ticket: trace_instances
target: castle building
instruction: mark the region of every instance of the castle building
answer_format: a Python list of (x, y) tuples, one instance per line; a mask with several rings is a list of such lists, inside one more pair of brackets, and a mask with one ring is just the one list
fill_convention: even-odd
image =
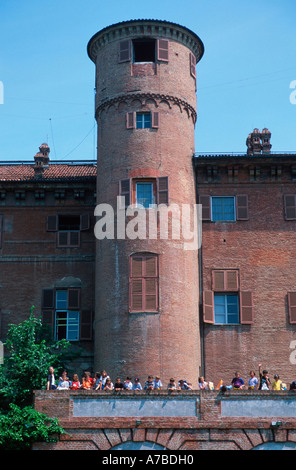
[[(27, 318), (33, 304), (55, 339), (66, 338), (81, 355), (69, 368), (69, 372), (98, 371), (105, 369), (111, 377), (140, 376), (143, 382), (148, 375), (159, 375), (165, 384), (171, 377), (187, 379), (196, 388), (199, 374), (216, 383), (221, 379), (229, 383), (237, 369), (244, 378), (260, 363), (266, 368), (277, 373), (287, 382), (294, 377), (296, 341), (296, 285), (295, 281), (296, 177), (295, 153), (271, 153), (271, 131), (255, 129), (247, 136), (245, 153), (205, 155), (196, 154), (194, 135), (197, 118), (196, 93), (196, 65), (203, 56), (204, 48), (201, 39), (187, 28), (170, 22), (154, 20), (132, 20), (105, 27), (90, 39), (87, 50), (96, 70), (95, 114), (98, 130), (98, 161), (50, 162), (48, 144), (42, 144), (32, 163), (0, 162), (0, 340), (4, 341), (10, 323), (17, 323)], [(189, 221), (190, 234), (198, 245), (191, 245), (185, 229)], [(202, 208), (202, 220), (194, 220), (200, 204)], [(202, 227), (202, 244), (198, 235)]]
[[(100, 31), (90, 39), (87, 52), (96, 66), (96, 91), (95, 114), (98, 126), (98, 158), (97, 205), (110, 204), (119, 219), (117, 198), (121, 196), (123, 201), (121, 211), (132, 205), (143, 207), (147, 218), (152, 205), (178, 206), (187, 205), (193, 207), (196, 202), (195, 179), (192, 157), (194, 153), (194, 131), (196, 120), (196, 64), (203, 56), (203, 45), (198, 36), (186, 28), (165, 21), (135, 20), (112, 25)], [(190, 378), (196, 385), (198, 373), (201, 368), (198, 307), (199, 300), (198, 279), (198, 250), (184, 250), (184, 237), (161, 237), (158, 219), (154, 236), (144, 234), (135, 239), (127, 233), (122, 237), (116, 236), (98, 241), (96, 255), (96, 280), (95, 359), (98, 369), (104, 368), (111, 374), (127, 375), (133, 373), (143, 376), (158, 374), (167, 382), (171, 376)], [(125, 223), (130, 217), (127, 210)]]

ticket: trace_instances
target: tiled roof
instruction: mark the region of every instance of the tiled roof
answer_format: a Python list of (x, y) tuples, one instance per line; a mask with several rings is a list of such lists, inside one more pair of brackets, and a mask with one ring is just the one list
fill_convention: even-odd
[(42, 179), (35, 177), (34, 164), (18, 163), (11, 163), (7, 162), (5, 163), (0, 163), (0, 182), (4, 182), (29, 181), (27, 182), (42, 181), (46, 182), (55, 181), (63, 181), (87, 179), (96, 177), (97, 167), (95, 163), (50, 163), (48, 168), (44, 168), (42, 175)]

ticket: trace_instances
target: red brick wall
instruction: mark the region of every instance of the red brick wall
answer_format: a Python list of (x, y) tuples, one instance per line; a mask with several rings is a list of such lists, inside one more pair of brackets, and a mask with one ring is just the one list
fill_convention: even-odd
[[(68, 392), (64, 391), (56, 392), (35, 391), (35, 408), (49, 416), (58, 417), (65, 433), (57, 444), (35, 443), (33, 449), (38, 450), (111, 450), (115, 446), (130, 441), (135, 443), (142, 442), (147, 442), (159, 444), (169, 451), (180, 450), (250, 450), (255, 447), (269, 442), (284, 443), (296, 443), (296, 425), (295, 418), (283, 418), (280, 427), (272, 428), (272, 418), (227, 418), (221, 417), (221, 400), (263, 398), (268, 398), (281, 401), (295, 397), (293, 393), (283, 392), (243, 392), (227, 393), (223, 395), (219, 392), (213, 391), (172, 392), (168, 395), (165, 391), (154, 391), (149, 393), (149, 398), (153, 397), (157, 398), (170, 396), (175, 399), (188, 397), (197, 399), (198, 416), (194, 418), (163, 418), (159, 417), (141, 418), (73, 418), (71, 401), (74, 397), (98, 400), (104, 396), (104, 392), (88, 392), (82, 391)], [(137, 396), (141, 399), (148, 396), (146, 392), (125, 392), (114, 393), (118, 400), (129, 397)]]
[[(258, 376), (258, 362), (262, 363), (262, 369), (268, 369), (271, 379), (275, 373), (279, 374), (282, 381), (288, 383), (295, 379), (295, 362), (292, 356), (291, 342), (296, 340), (296, 327), (288, 322), (287, 292), (296, 290), (296, 270), (295, 261), (296, 257), (295, 234), (296, 222), (284, 220), (284, 194), (295, 193), (296, 186), (291, 177), (291, 161), (284, 164), (281, 179), (271, 178), (271, 168), (275, 164), (274, 159), (246, 159), (242, 161), (229, 157), (229, 164), (238, 165), (238, 179), (229, 181), (226, 162), (221, 163), (217, 160), (209, 163), (208, 167), (218, 166), (217, 180), (208, 180), (206, 166), (202, 163), (197, 167), (198, 181), (198, 190), (200, 195), (234, 195), (241, 194), (248, 195), (249, 207), (249, 220), (233, 222), (203, 222), (202, 261), (203, 290), (211, 290), (211, 273), (213, 269), (239, 269), (240, 290), (253, 292), (254, 320), (253, 325), (216, 325), (204, 324), (204, 352), (205, 374), (207, 379), (217, 382), (222, 378), (228, 385), (234, 376), (234, 372), (238, 370), (244, 380), (248, 381), (250, 370), (255, 369)], [(262, 171), (254, 182), (250, 177), (250, 168), (256, 164)]]
[[(198, 310), (198, 284), (197, 251), (184, 252), (182, 240), (104, 240), (98, 243), (96, 271), (96, 366), (98, 370), (104, 368), (112, 376), (140, 375), (143, 381), (148, 374), (160, 374), (166, 381), (172, 376), (183, 377), (196, 384), (201, 363), (200, 358)], [(96, 114), (98, 125), (98, 178), (97, 183), (98, 203), (109, 203), (116, 209), (116, 198), (119, 194), (119, 180), (137, 175), (148, 176), (167, 176), (169, 180), (169, 202), (177, 204), (192, 204), (196, 203), (194, 174), (192, 164), (192, 155), (194, 151), (194, 130), (196, 107), (195, 80), (190, 74), (189, 55), (194, 44), (189, 45), (170, 30), (167, 36), (169, 43), (169, 63), (156, 61), (154, 70), (131, 62), (118, 63), (118, 52), (119, 40), (147, 36), (157, 37), (157, 31), (144, 34), (141, 28), (137, 30), (124, 29), (113, 37), (113, 31), (97, 44), (96, 57)], [(129, 314), (129, 300), (128, 271), (130, 255), (137, 252), (153, 252), (159, 254), (159, 313), (151, 314), (145, 312), (138, 314)], [(157, 111), (159, 115), (159, 129), (126, 129), (126, 113), (137, 111)]]

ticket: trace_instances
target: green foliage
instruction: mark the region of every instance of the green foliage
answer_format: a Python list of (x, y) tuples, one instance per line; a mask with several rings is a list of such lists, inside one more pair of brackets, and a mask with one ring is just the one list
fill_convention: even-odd
[(21, 408), (14, 404), (10, 404), (10, 411), (7, 413), (0, 414), (0, 450), (29, 450), (33, 442), (57, 442), (59, 435), (64, 431), (59, 427), (57, 419), (51, 419), (29, 406)]
[(29, 319), (17, 325), (10, 325), (5, 346), (6, 355), (4, 363), (0, 368), (0, 399), (23, 406), (31, 404), (32, 400), (32, 394), (34, 389), (40, 389), (45, 387), (48, 367), (52, 365), (57, 366), (61, 364), (61, 360), (69, 345), (69, 341), (63, 340), (52, 343), (45, 339), (44, 330), (41, 319), (34, 316), (32, 307)]
[(63, 431), (59, 426), (56, 418), (52, 419), (32, 408), (33, 390), (46, 387), (48, 370), (49, 366), (58, 367), (63, 367), (63, 360), (70, 343), (64, 340), (54, 342), (49, 340), (40, 319), (33, 314), (34, 307), (32, 307), (29, 319), (17, 325), (10, 325), (5, 346), (5, 353), (4, 364), (0, 365), (0, 450), (16, 450), (29, 449), (34, 441), (55, 441)]

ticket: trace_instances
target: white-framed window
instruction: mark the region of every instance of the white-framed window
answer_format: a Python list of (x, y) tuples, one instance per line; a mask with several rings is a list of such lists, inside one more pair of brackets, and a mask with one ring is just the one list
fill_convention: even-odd
[(153, 182), (137, 182), (136, 185), (136, 205), (141, 205), (147, 208), (155, 204), (155, 200), (153, 186), (154, 188)]
[(239, 309), (239, 299), (238, 294), (232, 293), (223, 294), (221, 293), (214, 293), (214, 312), (215, 324), (237, 324), (240, 322)]
[(212, 221), (236, 221), (236, 217), (235, 196), (211, 196), (211, 207)]
[(151, 128), (151, 113), (149, 112), (137, 112), (136, 115), (136, 128), (139, 129)]
[(69, 289), (64, 289), (66, 290), (60, 289), (62, 290), (56, 290), (55, 309), (55, 339), (58, 340), (65, 339), (69, 341), (79, 341), (79, 311), (69, 310)]

